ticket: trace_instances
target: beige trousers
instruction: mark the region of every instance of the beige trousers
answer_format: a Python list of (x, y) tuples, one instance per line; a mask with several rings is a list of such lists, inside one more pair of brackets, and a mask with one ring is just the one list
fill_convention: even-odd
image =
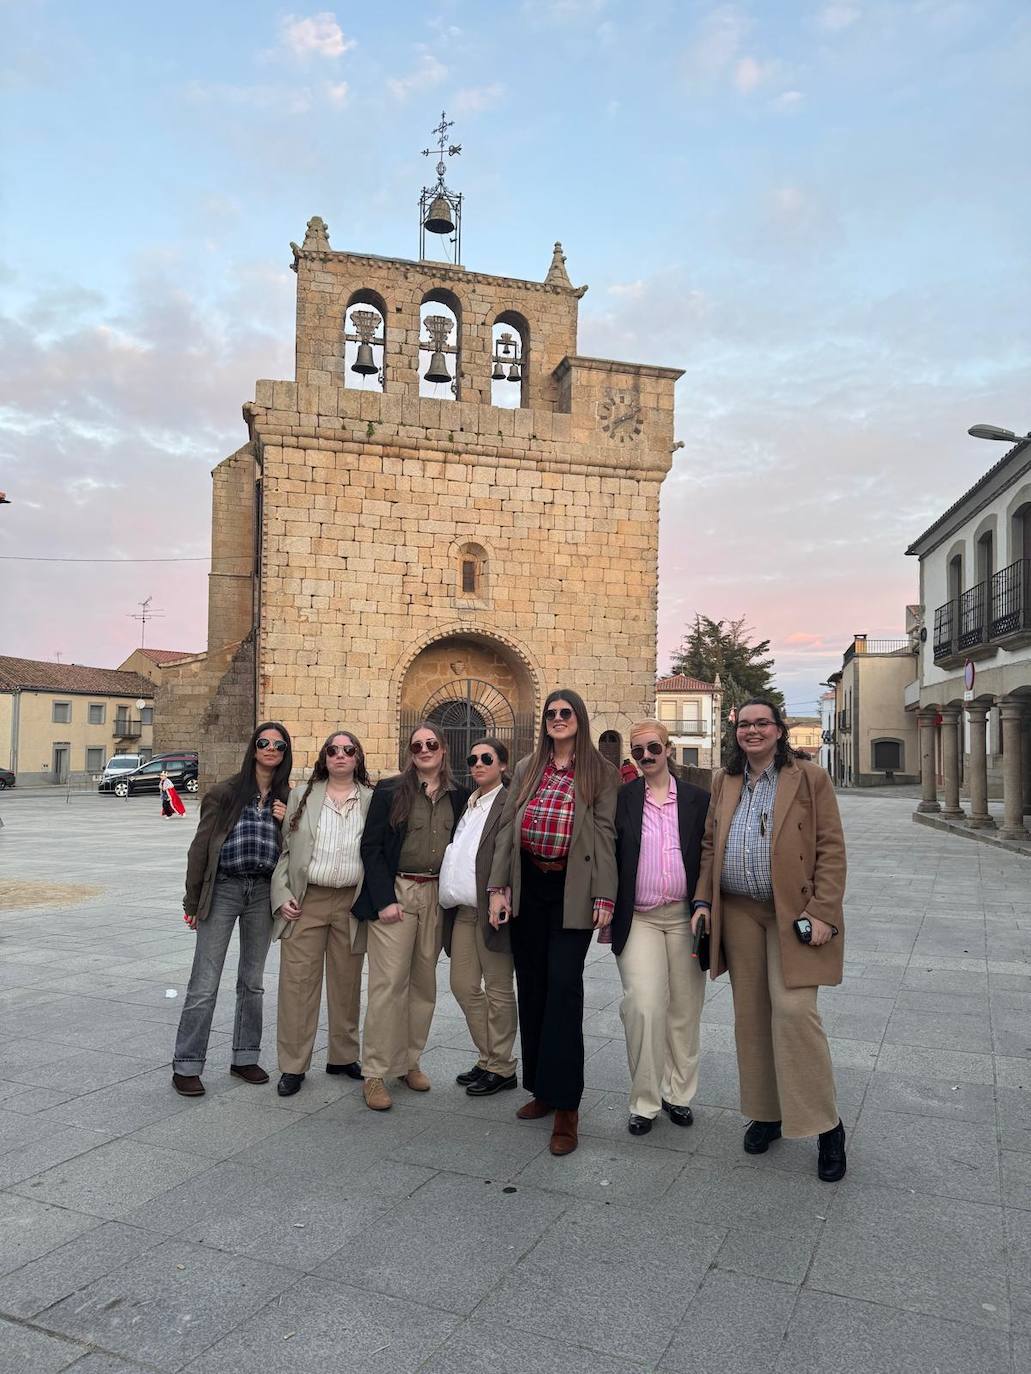
[(388, 924), (378, 920), (368, 922), (368, 985), (362, 1061), (364, 1078), (401, 1076), (418, 1067), (428, 1037), (436, 1000), (436, 966), (442, 946), (442, 915), (438, 902), (438, 881), (420, 883), (398, 877), (395, 881), (396, 900), (405, 914), (400, 922)]
[(779, 938), (773, 905), (726, 893), (722, 894), (722, 941), (733, 991), (736, 1038), (742, 1113), (755, 1120), (782, 1122), (782, 1134), (790, 1139), (812, 1136), (833, 1128), (839, 1120), (830, 1050), (817, 1008), (817, 986), (787, 989), (782, 977)]
[(305, 892), (301, 915), (279, 944), (280, 958), (277, 1033), (278, 1062), (281, 1073), (306, 1073), (310, 1065), (313, 1046), (317, 1031), (324, 969), (325, 973), (329, 1032), (328, 1063), (351, 1063), (359, 1059), (358, 1027), (363, 954), (351, 952), (350, 915), (356, 888), (335, 889), (310, 885)]
[(450, 987), (465, 1016), (470, 1033), (479, 1054), (478, 1067), (506, 1078), (515, 1074), (516, 1062), (512, 1054), (517, 1027), (517, 1018), (513, 959), (510, 952), (493, 950), (487, 947), (482, 923), (475, 908), (459, 907), (456, 913), (451, 940)]
[(634, 912), (627, 942), (617, 960), (624, 991), (620, 1012), (625, 1031), (631, 1080), (630, 1113), (653, 1119), (659, 1114), (663, 1099), (675, 1106), (689, 1106), (697, 1091), (700, 1042), (700, 1019), (704, 1000), (705, 976), (691, 952), (690, 914), (686, 902), (676, 902), (645, 912)]

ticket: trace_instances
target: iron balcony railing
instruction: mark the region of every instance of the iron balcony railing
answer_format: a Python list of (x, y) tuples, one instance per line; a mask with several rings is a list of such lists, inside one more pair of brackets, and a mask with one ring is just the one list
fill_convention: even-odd
[(985, 581), (967, 590), (960, 596), (958, 606), (958, 634), (957, 647), (959, 651), (964, 651), (985, 643), (987, 638), (986, 593), (987, 589)]
[(856, 638), (845, 652), (844, 659), (846, 663), (856, 656), (869, 655), (892, 655), (909, 653), (913, 651), (909, 638), (878, 639)]
[(138, 719), (133, 719), (119, 715), (115, 719), (113, 727), (113, 737), (119, 739), (138, 738), (142, 735), (143, 723)]
[(955, 651), (954, 647), (956, 618), (955, 613), (955, 601), (950, 601), (936, 609), (934, 623), (934, 659), (938, 659), (950, 656)]
[(992, 640), (1031, 628), (1031, 615), (1029, 605), (1031, 586), (1031, 559), (1020, 559), (996, 573), (991, 580), (991, 603), (989, 633)]
[(671, 735), (702, 735), (704, 732), (702, 720), (699, 716), (674, 720), (666, 720), (662, 722)]

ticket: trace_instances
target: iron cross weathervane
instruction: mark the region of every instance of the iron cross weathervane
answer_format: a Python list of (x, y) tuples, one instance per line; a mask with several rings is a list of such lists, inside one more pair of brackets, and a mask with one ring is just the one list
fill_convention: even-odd
[(431, 157), (436, 153), (437, 159), (436, 170), (440, 186), (443, 187), (446, 169), (445, 156), (451, 157), (461, 154), (462, 150), (461, 144), (448, 145), (447, 136), (448, 130), (453, 127), (455, 121), (447, 121), (446, 112), (442, 112), (440, 124), (431, 132), (437, 136), (437, 149), (427, 148), (422, 151), (423, 156)]

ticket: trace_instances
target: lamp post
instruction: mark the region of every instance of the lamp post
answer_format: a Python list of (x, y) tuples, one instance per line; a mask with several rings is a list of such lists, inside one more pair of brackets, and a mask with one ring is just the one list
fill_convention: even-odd
[(968, 429), (968, 434), (972, 437), (983, 439), (1006, 442), (1012, 444), (1019, 444), (1031, 441), (1031, 431), (1026, 435), (1020, 435), (1011, 430), (988, 424), (975, 424)]

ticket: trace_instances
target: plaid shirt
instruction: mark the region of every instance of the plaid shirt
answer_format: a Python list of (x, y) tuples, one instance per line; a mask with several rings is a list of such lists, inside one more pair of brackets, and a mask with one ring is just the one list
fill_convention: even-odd
[(260, 804), (260, 798), (257, 794), (244, 808), (232, 831), (228, 835), (221, 849), (218, 871), (220, 875), (237, 877), (250, 876), (270, 876), (277, 863), (281, 847), (280, 823), (272, 816), (271, 797), (263, 808)]
[(757, 778), (750, 773), (746, 765), (740, 800), (732, 818), (725, 849), (721, 880), (721, 890), (762, 902), (772, 900), (771, 851), (774, 806), (779, 774), (772, 762)]
[(552, 759), (546, 764), (536, 791), (527, 804), (522, 821), (520, 841), (522, 848), (538, 859), (549, 862), (564, 860), (568, 855), (572, 841), (575, 811), (574, 771), (572, 761), (566, 769), (558, 769)]

